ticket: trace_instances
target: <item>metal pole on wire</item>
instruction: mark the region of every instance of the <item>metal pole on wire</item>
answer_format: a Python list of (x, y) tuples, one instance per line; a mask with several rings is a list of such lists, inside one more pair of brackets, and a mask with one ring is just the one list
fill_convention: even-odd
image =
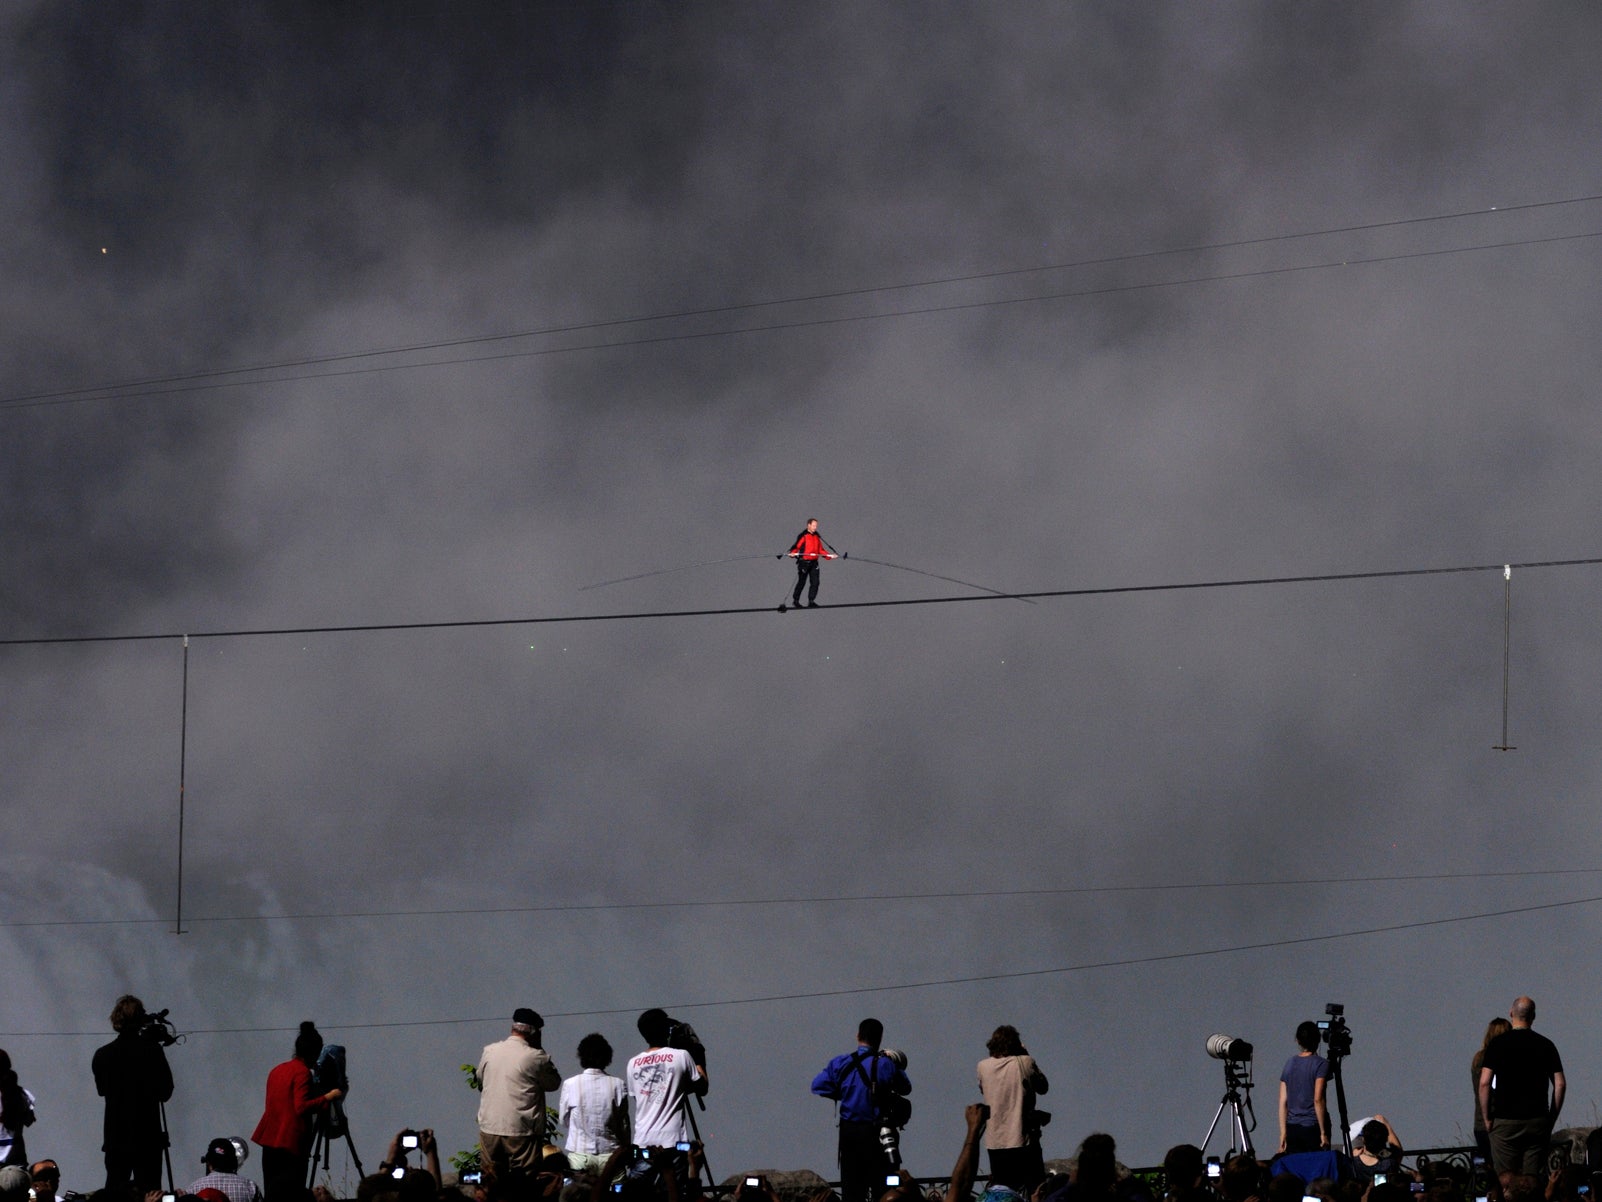
[(1510, 646), (1511, 616), (1511, 565), (1504, 565), (1504, 632), (1502, 698), (1502, 736), (1499, 744), (1493, 745), (1493, 749), (1500, 751), (1516, 750), (1516, 746), (1509, 744)]
[(180, 746), (180, 761), (178, 803), (177, 878), (177, 889), (174, 934), (182, 934), (183, 878), (183, 869), (186, 769), (187, 715), (187, 696), (189, 657), (189, 637), (186, 633), (183, 637)]

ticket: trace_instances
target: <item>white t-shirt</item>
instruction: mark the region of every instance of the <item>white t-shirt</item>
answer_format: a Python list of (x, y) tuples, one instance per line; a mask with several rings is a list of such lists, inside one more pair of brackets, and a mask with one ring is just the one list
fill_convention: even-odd
[(669, 1147), (692, 1138), (687, 1111), (691, 1083), (702, 1077), (686, 1050), (672, 1048), (661, 1048), (640, 1053), (628, 1062), (626, 1074), (629, 1095), (635, 1100), (634, 1139), (636, 1145), (644, 1147)]

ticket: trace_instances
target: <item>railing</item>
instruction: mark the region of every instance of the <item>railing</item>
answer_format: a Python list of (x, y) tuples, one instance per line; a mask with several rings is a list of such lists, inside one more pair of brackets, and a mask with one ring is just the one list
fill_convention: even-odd
[[(1447, 1146), (1406, 1150), (1401, 1159), (1406, 1167), (1420, 1169), (1422, 1162), (1432, 1165), (1447, 1164), (1454, 1175), (1460, 1175), (1466, 1180), (1472, 1180), (1477, 1166), (1473, 1163), (1480, 1153), (1474, 1145), (1462, 1146)], [(1161, 1165), (1129, 1169), (1130, 1175), (1139, 1178), (1157, 1199), (1166, 1193), (1166, 1176)], [(1547, 1149), (1547, 1172), (1561, 1170), (1571, 1164), (1573, 1143), (1570, 1138), (1553, 1142)], [(917, 1187), (922, 1193), (932, 1186), (945, 1186), (950, 1180), (949, 1175), (919, 1176), (903, 1174), (901, 1183)], [(986, 1173), (976, 1177), (975, 1192), (980, 1192), (989, 1179)], [(828, 1186), (838, 1192), (840, 1182), (828, 1181)]]

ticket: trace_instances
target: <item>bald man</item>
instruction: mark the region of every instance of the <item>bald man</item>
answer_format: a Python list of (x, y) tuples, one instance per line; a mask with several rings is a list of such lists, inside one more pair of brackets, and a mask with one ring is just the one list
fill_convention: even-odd
[(1514, 1001), (1508, 1015), (1513, 1028), (1492, 1040), (1486, 1048), (1478, 1085), (1479, 1100), (1496, 1171), (1530, 1175), (1544, 1175), (1547, 1145), (1564, 1101), (1566, 1085), (1560, 1057), (1554, 1043), (1532, 1030), (1536, 1007), (1532, 999), (1521, 996)]

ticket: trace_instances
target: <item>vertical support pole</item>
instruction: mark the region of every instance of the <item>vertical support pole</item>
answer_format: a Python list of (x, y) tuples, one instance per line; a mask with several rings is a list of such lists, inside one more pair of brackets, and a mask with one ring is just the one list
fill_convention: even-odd
[(1502, 699), (1502, 736), (1499, 744), (1493, 745), (1493, 749), (1500, 751), (1517, 750), (1508, 740), (1510, 677), (1511, 585), (1511, 565), (1504, 565), (1504, 633)]
[(189, 636), (185, 633), (183, 640), (180, 747), (180, 764), (178, 802), (177, 889), (174, 934), (182, 934), (183, 874), (184, 831), (186, 779), (187, 707), (188, 670), (189, 666)]

